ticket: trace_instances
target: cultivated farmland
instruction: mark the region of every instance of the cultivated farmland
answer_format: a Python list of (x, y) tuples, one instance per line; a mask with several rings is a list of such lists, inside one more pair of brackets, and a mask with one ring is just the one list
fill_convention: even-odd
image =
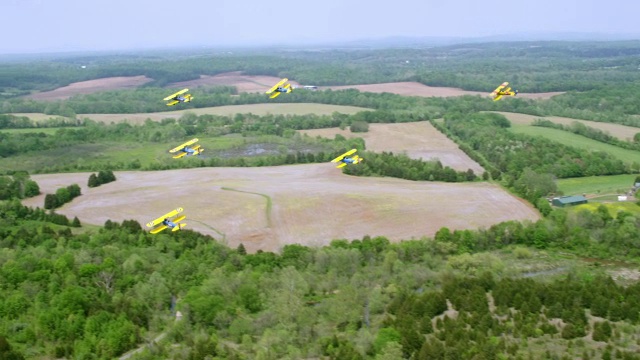
[(448, 166), (459, 171), (464, 171), (471, 169), (479, 176), (485, 171), (479, 164), (467, 156), (463, 151), (459, 149), (457, 144), (438, 131), (427, 121), (420, 122), (389, 124), (370, 124), (368, 133), (354, 133), (347, 129), (343, 130), (336, 128), (305, 130), (300, 132), (313, 137), (318, 136), (332, 138), (337, 134), (347, 137), (360, 137), (364, 139), (367, 149), (376, 152), (385, 152), (404, 153), (411, 158), (428, 160), (439, 159), (444, 166)]
[[(102, 224), (109, 219), (116, 221), (134, 219), (142, 224), (179, 206), (184, 207), (189, 229), (212, 235), (234, 247), (243, 242), (248, 251), (267, 250), (275, 251), (287, 244), (324, 245), (335, 239), (356, 239), (368, 234), (385, 236), (394, 241), (432, 235), (443, 226), (453, 229), (473, 229), (490, 226), (508, 220), (537, 220), (540, 216), (531, 206), (495, 185), (487, 183), (454, 183), (416, 182), (392, 178), (355, 177), (344, 175), (331, 164), (308, 164), (303, 165), (256, 168), (208, 168), (155, 172), (116, 172), (117, 181), (90, 189), (86, 186), (89, 173), (33, 175), (44, 193), (51, 193), (60, 187), (76, 183), (81, 185), (83, 194), (57, 211), (71, 217), (78, 216), (83, 223)], [(23, 201), (30, 206), (43, 206), (44, 195)]]

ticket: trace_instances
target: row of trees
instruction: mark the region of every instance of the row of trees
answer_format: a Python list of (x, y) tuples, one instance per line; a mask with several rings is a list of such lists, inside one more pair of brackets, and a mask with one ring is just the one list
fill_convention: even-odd
[(56, 190), (55, 194), (46, 194), (44, 201), (44, 209), (54, 209), (59, 207), (71, 201), (75, 198), (81, 195), (81, 190), (78, 184), (73, 184), (66, 187), (60, 188)]
[(89, 176), (88, 183), (88, 187), (92, 188), (100, 186), (100, 185), (116, 181), (116, 178), (112, 170), (107, 170), (105, 171), (99, 171), (97, 175), (93, 173)]
[(531, 124), (534, 126), (546, 127), (571, 132), (591, 139), (627, 149), (639, 151), (640, 149), (640, 132), (634, 134), (627, 139), (633, 139), (633, 142), (621, 140), (617, 137), (613, 136), (607, 132), (590, 127), (581, 122), (574, 122), (569, 125), (565, 125), (557, 123), (544, 119), (537, 119)]

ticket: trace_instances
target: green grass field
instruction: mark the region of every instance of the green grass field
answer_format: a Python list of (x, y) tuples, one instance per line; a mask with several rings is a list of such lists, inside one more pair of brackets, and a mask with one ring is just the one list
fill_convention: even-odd
[(632, 187), (637, 175), (613, 175), (611, 176), (597, 176), (578, 178), (561, 179), (557, 180), (557, 185), (560, 191), (567, 195), (584, 194), (616, 194), (627, 191)]
[(514, 132), (534, 136), (540, 136), (544, 138), (578, 148), (606, 152), (628, 164), (631, 164), (635, 162), (640, 163), (640, 152), (621, 148), (616, 146), (604, 143), (565, 131), (556, 129), (515, 124), (509, 129)]
[(618, 202), (602, 203), (596, 202), (578, 205), (571, 208), (576, 211), (587, 210), (591, 211), (595, 211), (600, 206), (605, 206), (608, 210), (611, 216), (616, 217), (618, 213), (622, 211), (629, 212), (635, 215), (640, 214), (640, 206), (633, 202), (626, 201), (628, 202)]

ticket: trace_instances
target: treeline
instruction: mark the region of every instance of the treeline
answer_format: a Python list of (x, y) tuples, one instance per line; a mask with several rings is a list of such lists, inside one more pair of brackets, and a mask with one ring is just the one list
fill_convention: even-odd
[(579, 149), (545, 139), (511, 132), (506, 129), (510, 127), (510, 123), (503, 115), (494, 113), (454, 114), (445, 115), (444, 127), (452, 134), (468, 145), (471, 150), (477, 152), (493, 166), (501, 174), (491, 174), (495, 178), (506, 175), (514, 179), (519, 178), (526, 167), (538, 173), (548, 173), (560, 178), (622, 174), (630, 171), (623, 162), (606, 153)]
[(0, 175), (0, 200), (7, 200), (13, 198), (17, 198), (21, 199), (36, 196), (40, 194), (40, 189), (38, 184), (34, 181), (30, 179), (28, 173), (22, 172), (14, 172), (9, 176), (4, 176)]
[(81, 195), (81, 190), (78, 184), (73, 184), (66, 187), (60, 188), (57, 189), (55, 194), (46, 194), (44, 201), (44, 209), (54, 209), (59, 207), (71, 201), (75, 198)]
[(457, 171), (448, 166), (444, 167), (439, 160), (430, 161), (426, 161), (419, 159), (412, 159), (404, 154), (394, 154), (390, 152), (375, 153), (365, 152), (359, 155), (365, 160), (356, 165), (349, 165), (344, 168), (344, 172), (351, 175), (362, 176), (385, 176), (417, 181), (431, 181), (458, 182), (473, 181), (478, 178), (471, 168), (466, 171)]
[(116, 177), (115, 176), (111, 170), (107, 170), (105, 171), (99, 171), (97, 175), (94, 173), (91, 174), (88, 179), (88, 187), (92, 188), (100, 186), (100, 185), (115, 181), (116, 181)]
[(81, 122), (77, 120), (53, 116), (49, 119), (44, 121), (34, 121), (28, 117), (24, 116), (18, 116), (10, 114), (0, 114), (0, 129), (10, 129), (33, 128), (46, 128), (57, 127), (76, 126), (80, 126)]

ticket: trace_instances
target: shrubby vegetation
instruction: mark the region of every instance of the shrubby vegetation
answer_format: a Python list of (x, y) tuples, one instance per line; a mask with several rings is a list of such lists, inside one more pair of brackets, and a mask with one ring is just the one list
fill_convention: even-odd
[(116, 181), (116, 177), (115, 176), (111, 170), (107, 170), (105, 171), (99, 171), (97, 176), (94, 172), (91, 174), (88, 179), (88, 187), (92, 188), (93, 187), (97, 187), (103, 184), (105, 184), (111, 182)]
[(77, 184), (73, 184), (66, 187), (61, 188), (57, 189), (55, 194), (46, 194), (44, 201), (44, 209), (54, 209), (59, 207), (71, 201), (76, 197), (81, 195), (81, 189)]
[(15, 172), (10, 176), (0, 176), (0, 200), (5, 200), (13, 198), (27, 198), (39, 195), (40, 191), (38, 184), (34, 181), (30, 179), (28, 174), (24, 172)]

